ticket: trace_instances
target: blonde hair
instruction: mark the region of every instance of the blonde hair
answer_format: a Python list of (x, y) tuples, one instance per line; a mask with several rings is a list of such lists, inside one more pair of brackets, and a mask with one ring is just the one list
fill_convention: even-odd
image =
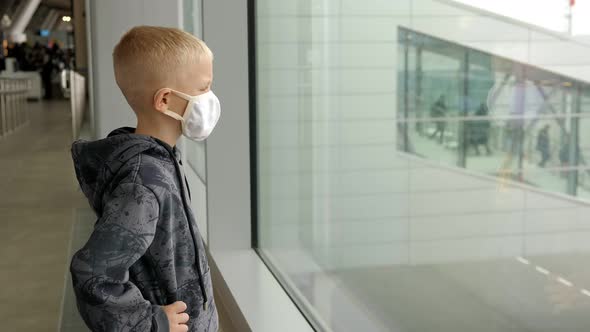
[(132, 108), (136, 111), (150, 101), (153, 94), (157, 89), (168, 86), (174, 86), (177, 72), (187, 65), (200, 63), (204, 59), (213, 60), (213, 54), (204, 42), (191, 34), (176, 28), (172, 28), (149, 26), (137, 26), (125, 33), (113, 50), (113, 62), (116, 82)]

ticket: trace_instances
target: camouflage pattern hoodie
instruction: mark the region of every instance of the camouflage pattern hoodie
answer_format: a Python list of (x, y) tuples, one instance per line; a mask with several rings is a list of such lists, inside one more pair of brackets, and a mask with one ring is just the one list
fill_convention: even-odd
[(92, 331), (169, 331), (168, 320), (161, 306), (180, 300), (186, 303), (189, 316), (189, 331), (200, 332), (215, 332), (218, 328), (217, 310), (214, 302), (209, 267), (202, 240), (189, 204), (190, 194), (178, 151), (160, 140), (147, 136), (134, 134), (134, 128), (121, 128), (112, 132), (107, 138), (95, 141), (76, 141), (72, 147), (72, 155), (79, 183), (97, 217), (93, 232), (85, 245), (73, 255), (70, 268), (79, 311), (85, 322)]

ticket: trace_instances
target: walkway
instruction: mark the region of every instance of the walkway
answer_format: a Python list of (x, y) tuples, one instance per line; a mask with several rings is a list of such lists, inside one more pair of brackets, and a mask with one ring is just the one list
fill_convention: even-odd
[(64, 278), (68, 265), (68, 251), (72, 229), (78, 209), (87, 209), (87, 203), (77, 189), (69, 149), (71, 142), (71, 124), (69, 102), (65, 101), (29, 102), (32, 122), (19, 132), (0, 141), (0, 181), (2, 189), (0, 193), (0, 281), (2, 288), (0, 295), (0, 317), (5, 331), (56, 331), (61, 315)]

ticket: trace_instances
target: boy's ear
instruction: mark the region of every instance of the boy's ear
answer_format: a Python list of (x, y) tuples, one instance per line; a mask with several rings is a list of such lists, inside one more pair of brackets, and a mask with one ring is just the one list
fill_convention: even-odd
[(164, 112), (169, 109), (170, 105), (170, 103), (171, 89), (167, 88), (162, 88), (157, 91), (154, 95), (153, 103), (153, 107), (158, 111), (163, 113)]

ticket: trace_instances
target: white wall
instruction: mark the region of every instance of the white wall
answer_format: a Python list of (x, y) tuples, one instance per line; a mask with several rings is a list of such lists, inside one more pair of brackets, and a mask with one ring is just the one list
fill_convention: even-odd
[(203, 0), (203, 39), (214, 53), (214, 79), (212, 89), (220, 99), (222, 110), (221, 116), (216, 128), (207, 141), (206, 158), (208, 212), (208, 228), (210, 248), (213, 253), (225, 250), (251, 250), (250, 169), (249, 131), (248, 56), (246, 2), (229, 0)]
[(181, 7), (181, 0), (164, 1), (150, 0), (128, 0), (124, 1), (110, 0), (89, 1), (89, 20), (91, 33), (90, 37), (92, 56), (92, 67), (93, 93), (95, 120), (95, 132), (97, 137), (101, 138), (106, 136), (112, 130), (122, 126), (135, 126), (136, 124), (133, 113), (120, 91), (115, 82), (112, 59), (112, 52), (114, 47), (124, 33), (134, 26), (141, 25), (150, 25), (174, 27), (182, 28)]

